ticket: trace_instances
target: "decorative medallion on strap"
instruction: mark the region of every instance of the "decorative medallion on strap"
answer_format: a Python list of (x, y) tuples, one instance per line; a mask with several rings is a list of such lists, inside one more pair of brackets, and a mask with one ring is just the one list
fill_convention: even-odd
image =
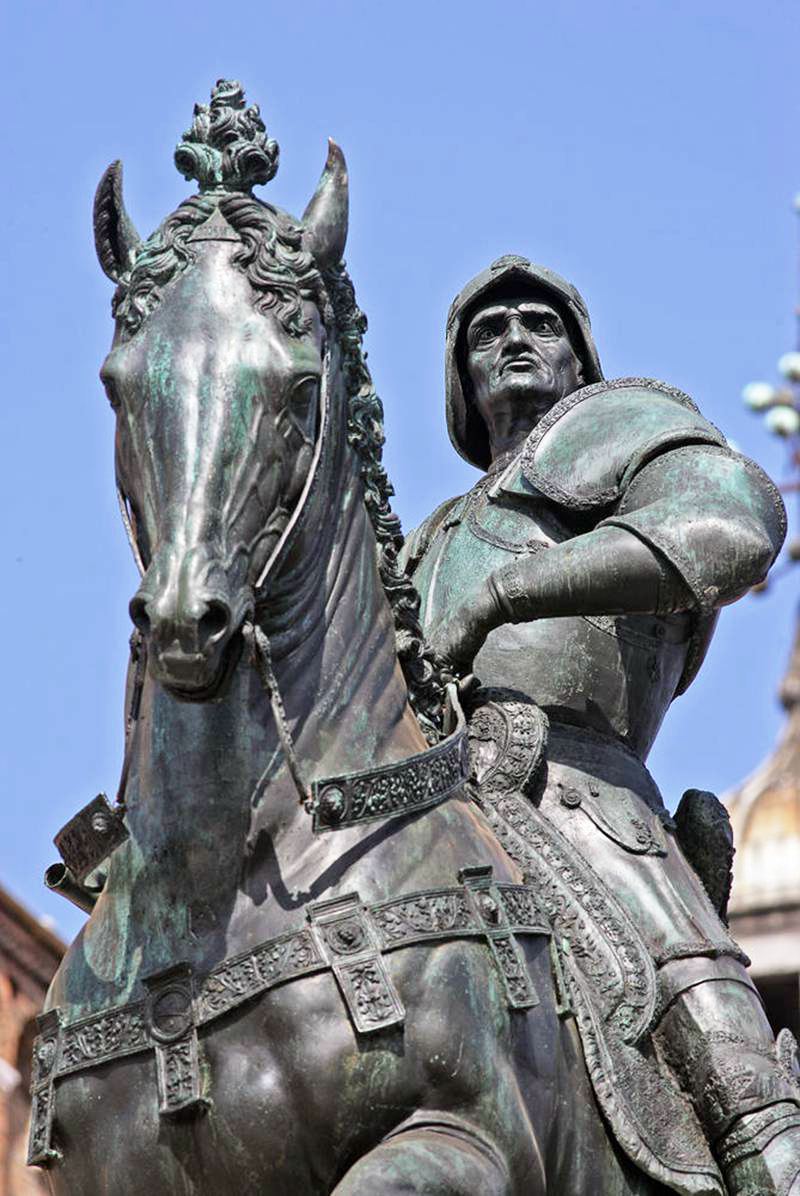
[(32, 1060), (31, 1101), (31, 1114), (27, 1163), (31, 1165), (46, 1167), (61, 1160), (61, 1154), (52, 1144), (52, 1134), (54, 1115), (54, 1081), (59, 1067), (60, 1017), (57, 1008), (37, 1017), (39, 1036), (34, 1045)]
[(144, 979), (149, 995), (149, 1009), (150, 1032), (155, 1051), (160, 1113), (171, 1115), (190, 1112), (202, 1112), (210, 1103), (201, 1096), (197, 1035), (195, 1021), (191, 965), (180, 963)]
[(331, 900), (313, 903), (308, 907), (308, 916), (318, 944), (335, 976), (356, 1029), (364, 1034), (402, 1025), (405, 1019), (405, 1010), (380, 953), (380, 947), (357, 894), (348, 894)]

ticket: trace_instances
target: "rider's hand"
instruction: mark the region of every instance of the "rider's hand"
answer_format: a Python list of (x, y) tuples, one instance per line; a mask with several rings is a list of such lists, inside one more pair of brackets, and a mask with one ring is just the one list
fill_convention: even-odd
[(496, 591), (489, 578), (487, 583), (474, 595), (434, 626), (427, 636), (427, 641), (435, 653), (453, 666), (455, 672), (461, 675), (469, 672), (471, 664), (491, 630), (505, 621), (499, 607)]

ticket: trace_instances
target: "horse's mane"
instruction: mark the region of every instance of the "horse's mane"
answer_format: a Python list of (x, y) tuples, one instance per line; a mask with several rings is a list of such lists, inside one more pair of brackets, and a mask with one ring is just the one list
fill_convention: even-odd
[(410, 703), (430, 743), (441, 735), (444, 685), (439, 668), (424, 643), (419, 617), (420, 596), (396, 559), (404, 541), (400, 522), (389, 503), (394, 491), (382, 463), (383, 435), (383, 405), (373, 386), (362, 343), (367, 319), (356, 303), (354, 289), (344, 263), (322, 274), (304, 245), (302, 225), (283, 212), (248, 193), (218, 189), (188, 198), (170, 215), (140, 249), (130, 270), (122, 276), (112, 306), (122, 337), (132, 336), (159, 302), (164, 286), (194, 260), (191, 234), (217, 210), (242, 239), (232, 261), (244, 272), (253, 289), (256, 309), (273, 312), (289, 336), (301, 336), (306, 330), (301, 301), (313, 300), (327, 325), (333, 324), (341, 348), (348, 399), (348, 440), (358, 455), (367, 511), (377, 539), (379, 574), (394, 616), (396, 649), (408, 689)]

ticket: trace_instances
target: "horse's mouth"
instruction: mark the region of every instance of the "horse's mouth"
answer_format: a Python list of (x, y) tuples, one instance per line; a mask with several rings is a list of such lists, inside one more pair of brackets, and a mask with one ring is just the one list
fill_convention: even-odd
[(185, 702), (203, 702), (223, 698), (240, 658), (243, 645), (241, 630), (237, 630), (227, 641), (221, 651), (215, 653), (215, 659), (210, 661), (204, 654), (163, 653), (152, 659), (151, 670), (154, 678), (170, 696)]

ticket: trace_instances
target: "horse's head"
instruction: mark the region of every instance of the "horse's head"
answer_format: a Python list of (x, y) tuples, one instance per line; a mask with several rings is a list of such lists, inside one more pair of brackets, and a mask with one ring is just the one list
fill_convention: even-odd
[(267, 138), (256, 106), (246, 109), (240, 85), (220, 82), (209, 106), (197, 106), (192, 127), (176, 150), (176, 165), (186, 177), (199, 179), (200, 193), (183, 203), (145, 244), (140, 242), (122, 204), (120, 164), (108, 168), (95, 200), (95, 240), (103, 269), (117, 284), (115, 341), (100, 373), (117, 417), (116, 465), (123, 510), (143, 575), (130, 606), (132, 619), (147, 641), (152, 676), (177, 695), (199, 699), (214, 693), (233, 658), (243, 621), (252, 613), (256, 591), (302, 497), (314, 459), (325, 380), (330, 308), (323, 272), (340, 263), (347, 229), (347, 180), (342, 153), (332, 144), (320, 185), (300, 222), (252, 197), (252, 184), (269, 181), (277, 167), (278, 146)]

